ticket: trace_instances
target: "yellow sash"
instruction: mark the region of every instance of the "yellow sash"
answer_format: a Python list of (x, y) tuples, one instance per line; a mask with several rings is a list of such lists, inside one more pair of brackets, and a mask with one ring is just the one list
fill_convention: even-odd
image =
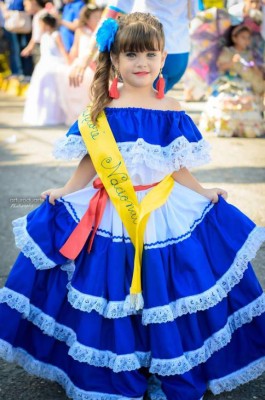
[(132, 183), (124, 161), (111, 130), (104, 112), (99, 114), (96, 126), (92, 121), (90, 114), (90, 106), (80, 116), (78, 120), (78, 126), (85, 144), (94, 166), (105, 188), (125, 227), (135, 248), (134, 268), (132, 282), (130, 290), (131, 300), (136, 310), (143, 307), (141, 280), (141, 266), (144, 238), (144, 232), (150, 213), (164, 204), (170, 194), (174, 184), (174, 181), (171, 175), (166, 176), (163, 180), (151, 189), (146, 195), (140, 204), (139, 203)]

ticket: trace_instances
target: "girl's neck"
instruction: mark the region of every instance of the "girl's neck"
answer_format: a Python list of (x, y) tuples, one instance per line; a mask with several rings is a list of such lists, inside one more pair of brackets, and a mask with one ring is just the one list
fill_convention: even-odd
[(239, 53), (242, 53), (246, 51), (248, 49), (245, 48), (243, 49), (235, 45), (233, 45), (234, 49)]
[(112, 100), (108, 105), (112, 108), (129, 108), (127, 107), (160, 110), (168, 110), (167, 98), (161, 99), (156, 99), (156, 93), (152, 87), (148, 89), (149, 88), (134, 88), (134, 90), (130, 87), (122, 86), (124, 87), (119, 88), (120, 95), (119, 99)]
[(55, 29), (57, 28), (51, 28), (47, 30), (46, 29), (46, 33), (48, 33), (50, 35), (57, 30)]
[(123, 97), (129, 98), (133, 100), (145, 99), (147, 100), (155, 97), (155, 93), (153, 87), (137, 87), (129, 86), (125, 84), (123, 84), (123, 85), (120, 89), (121, 92)]

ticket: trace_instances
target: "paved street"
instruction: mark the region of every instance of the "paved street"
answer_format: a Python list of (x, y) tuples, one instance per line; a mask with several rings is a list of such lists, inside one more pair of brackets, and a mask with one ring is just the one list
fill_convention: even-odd
[[(11, 221), (27, 213), (40, 202), (40, 192), (51, 187), (61, 186), (68, 179), (76, 164), (75, 162), (63, 162), (54, 160), (51, 153), (54, 140), (63, 135), (67, 128), (63, 126), (53, 128), (36, 128), (23, 126), (21, 119), (23, 104), (23, 100), (0, 93), (0, 160), (1, 170), (0, 183), (1, 187), (0, 238), (1, 247), (0, 288), (4, 283), (7, 275), (18, 253), (15, 247), (11, 227)], [(229, 201), (239, 208), (258, 224), (265, 225), (265, 139), (217, 138), (209, 135), (207, 138), (212, 146), (212, 154), (213, 160), (211, 164), (195, 171), (195, 175), (206, 187), (217, 186), (225, 188), (229, 193)], [(0, 361), (0, 400), (67, 400), (66, 396), (61, 386), (28, 375), (19, 367)], [(217, 396), (207, 394), (204, 400), (265, 400), (265, 375), (258, 379), (234, 391)], [(265, 245), (259, 252), (253, 264), (259, 278), (265, 289)], [(187, 105), (183, 104), (183, 108), (187, 107), (191, 112), (192, 117), (197, 121), (204, 104), (200, 103)], [(172, 93), (177, 97), (181, 95), (177, 90)]]

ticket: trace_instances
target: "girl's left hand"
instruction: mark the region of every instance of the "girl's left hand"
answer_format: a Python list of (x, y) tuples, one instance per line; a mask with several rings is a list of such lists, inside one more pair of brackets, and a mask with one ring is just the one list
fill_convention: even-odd
[(213, 188), (211, 189), (203, 189), (203, 191), (199, 194), (201, 194), (210, 200), (211, 200), (212, 203), (217, 203), (218, 201), (218, 196), (220, 195), (226, 200), (228, 196), (228, 193), (224, 190), (220, 188)]

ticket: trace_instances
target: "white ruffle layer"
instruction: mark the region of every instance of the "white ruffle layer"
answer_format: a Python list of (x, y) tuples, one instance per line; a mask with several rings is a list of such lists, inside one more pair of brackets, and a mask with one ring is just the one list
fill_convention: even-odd
[[(74, 400), (132, 400), (131, 398), (125, 397), (118, 394), (116, 395), (106, 394), (108, 393), (91, 392), (85, 391), (75, 386), (66, 373), (62, 370), (50, 364), (42, 362), (34, 358), (21, 348), (14, 348), (7, 342), (0, 340), (0, 356), (8, 362), (16, 362), (29, 373), (58, 383), (64, 388), (68, 397)], [(139, 397), (135, 400), (142, 400), (144, 397)]]
[(13, 226), (13, 231), (16, 245), (22, 252), (26, 257), (30, 258), (32, 262), (36, 269), (48, 269), (52, 268), (56, 265), (52, 260), (48, 258), (36, 242), (32, 239), (27, 230), (27, 215), (12, 222)]
[[(194, 229), (202, 222), (206, 215), (214, 205), (205, 197), (179, 184), (175, 183), (172, 192), (167, 201), (163, 206), (151, 213), (146, 227), (144, 239), (144, 248), (149, 249), (160, 248), (180, 242), (190, 237)], [(25, 216), (13, 221), (13, 228), (16, 244), (21, 250), (25, 256), (30, 258), (37, 269), (44, 269), (51, 268), (55, 265), (53, 261), (47, 257), (43, 251), (31, 237), (27, 231), (27, 216)], [(109, 238), (114, 242), (130, 242), (127, 232), (118, 214), (111, 202), (108, 201), (99, 227), (96, 233), (97, 235)], [(66, 210), (76, 223), (79, 221), (87, 210), (89, 202), (97, 191), (94, 187), (89, 187), (63, 197), (58, 202), (63, 204)], [(148, 190), (137, 192), (138, 201), (141, 202)], [(53, 207), (61, 207), (61, 204), (57, 204)]]
[[(209, 199), (193, 191), (182, 185), (175, 183), (166, 203), (151, 213), (146, 226), (144, 237), (144, 249), (151, 249), (160, 248), (183, 241), (189, 237), (194, 229), (202, 222), (206, 215), (215, 205), (210, 202)], [(101, 222), (97, 231), (97, 235), (109, 238), (115, 243), (130, 242), (129, 236), (113, 204), (108, 199)], [(59, 200), (64, 206), (75, 222), (78, 222), (86, 212), (91, 199), (97, 191), (92, 187), (88, 187), (65, 196)], [(151, 189), (136, 192), (137, 197), (139, 204)]]
[[(146, 184), (159, 181), (166, 175), (178, 170), (184, 167), (189, 168), (197, 167), (206, 164), (211, 160), (209, 155), (210, 147), (209, 143), (203, 139), (197, 142), (190, 142), (183, 136), (177, 138), (168, 145), (163, 147), (159, 145), (150, 144), (141, 138), (134, 142), (123, 142), (117, 143), (119, 149), (127, 166), (130, 176), (134, 184)], [(65, 159), (67, 160), (83, 158), (88, 152), (81, 136), (75, 135), (69, 135), (69, 136), (58, 139), (55, 144), (53, 155), (58, 159)]]
[(30, 303), (30, 299), (6, 287), (0, 290), (0, 303), (5, 303), (10, 307), (21, 313), (23, 317), (30, 321), (39, 328), (46, 334), (66, 343), (70, 347), (69, 351), (69, 355), (79, 362), (83, 362), (98, 367), (107, 367), (111, 369), (115, 372), (136, 370), (142, 367), (147, 367), (151, 373), (156, 373), (163, 376), (182, 374), (190, 370), (194, 367), (207, 361), (211, 356), (215, 352), (226, 346), (231, 340), (233, 333), (243, 325), (252, 321), (252, 319), (260, 315), (265, 312), (265, 294), (263, 294), (252, 302), (238, 310), (228, 317), (226, 325), (207, 339), (201, 347), (195, 350), (186, 352), (181, 356), (173, 359), (157, 359), (152, 357), (150, 352), (137, 352), (123, 355), (119, 355), (108, 350), (105, 351), (86, 346), (78, 342), (75, 332), (70, 328), (57, 322), (54, 318), (46, 314), (41, 310)]
[[(241, 280), (250, 260), (254, 258), (261, 245), (265, 240), (265, 228), (259, 227), (255, 227), (242, 247), (238, 252), (229, 270), (209, 289), (204, 292), (191, 296), (181, 298), (167, 305), (150, 308), (144, 308), (142, 311), (142, 321), (143, 325), (158, 323), (164, 323), (172, 321), (185, 314), (190, 314), (205, 310), (214, 306), (224, 299), (236, 284)], [(107, 301), (107, 299), (83, 293), (74, 288), (69, 281), (68, 288), (68, 300), (74, 308), (87, 312), (95, 311), (106, 318), (119, 318), (138, 313), (134, 310), (127, 307), (127, 298), (123, 301)]]
[[(265, 240), (265, 228), (259, 227), (255, 227), (240, 250), (238, 252), (229, 270), (210, 288), (204, 292), (191, 296), (181, 298), (169, 304), (142, 310), (142, 323), (145, 325), (156, 323), (165, 323), (173, 320), (185, 314), (198, 312), (214, 306), (227, 296), (234, 286), (240, 282), (247, 267), (249, 262), (254, 258), (260, 246)], [(71, 278), (75, 268), (74, 262), (70, 262), (60, 267), (68, 273), (69, 282), (67, 286), (68, 292), (68, 300), (74, 308), (88, 313), (94, 310), (106, 318), (113, 319), (126, 317), (140, 312), (129, 308), (127, 298), (122, 301), (109, 301), (103, 297), (99, 297), (80, 292), (71, 285)], [(28, 234), (26, 228), (26, 216), (15, 221), (14, 222), (16, 229), (16, 243), (24, 246), (20, 247), (23, 254), (31, 259), (36, 269), (48, 269), (54, 267), (54, 263), (40, 251), (39, 247)]]

